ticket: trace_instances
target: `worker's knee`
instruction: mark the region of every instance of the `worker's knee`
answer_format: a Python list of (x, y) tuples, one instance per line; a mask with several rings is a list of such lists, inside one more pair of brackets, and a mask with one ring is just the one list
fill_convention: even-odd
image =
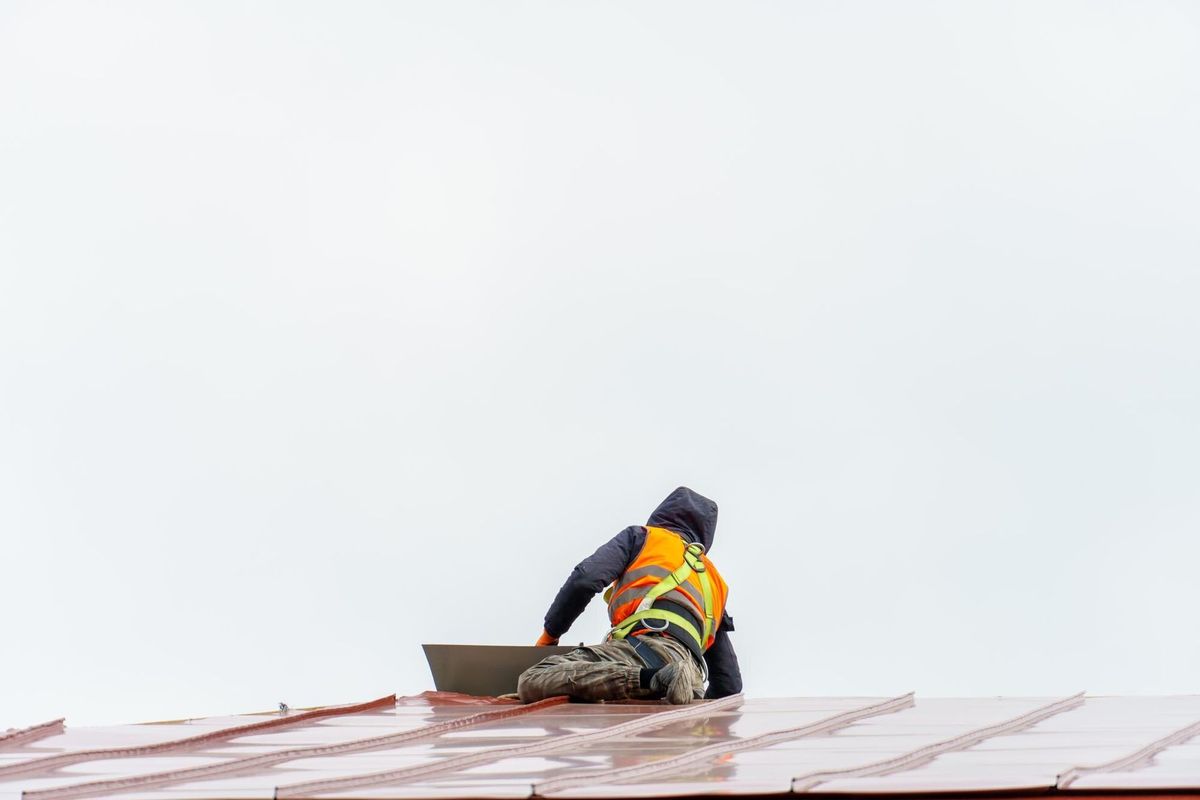
[(518, 679), (517, 693), (522, 703), (528, 703), (556, 696), (573, 694), (573, 677), (578, 671), (582, 664), (593, 664), (599, 661), (596, 655), (584, 647), (567, 654), (548, 656), (524, 671)]
[(531, 703), (545, 698), (546, 694), (538, 679), (543, 670), (541, 663), (527, 669), (519, 676), (517, 688), (518, 697), (522, 703)]
[(517, 697), (521, 698), (521, 703), (535, 703), (548, 697), (555, 697), (566, 692), (562, 691), (564, 672), (575, 659), (569, 656), (547, 656), (524, 671), (517, 680)]

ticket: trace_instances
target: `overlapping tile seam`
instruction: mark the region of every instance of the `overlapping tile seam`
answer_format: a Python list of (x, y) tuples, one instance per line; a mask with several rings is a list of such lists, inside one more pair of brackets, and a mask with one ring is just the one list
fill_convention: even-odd
[(699, 748), (675, 757), (624, 768), (574, 772), (533, 785), (533, 796), (545, 796), (552, 793), (578, 787), (634, 780), (645, 777), (662, 778), (699, 765), (708, 765), (715, 759), (747, 750), (768, 747), (782, 742), (831, 732), (863, 719), (900, 711), (915, 706), (915, 693), (909, 693), (885, 701), (867, 705), (821, 719), (802, 726), (768, 732), (734, 742), (723, 742)]
[(1080, 692), (1000, 723), (984, 727), (886, 759), (859, 766), (835, 770), (817, 771), (792, 779), (792, 791), (796, 793), (808, 792), (818, 785), (837, 779), (871, 777), (886, 775), (919, 767), (946, 753), (962, 750), (994, 737), (1012, 733), (1028, 728), (1046, 719), (1082, 705), (1085, 701), (1084, 693)]
[(531, 756), (572, 749), (584, 744), (645, 731), (681, 721), (704, 717), (739, 706), (743, 701), (743, 696), (739, 694), (717, 700), (706, 701), (668, 710), (654, 712), (630, 721), (599, 730), (551, 737), (534, 743), (505, 746), (448, 758), (434, 763), (332, 779), (305, 782), (276, 787), (275, 799), (304, 798), (334, 792), (340, 792), (380, 785), (394, 785), (458, 772), (507, 758)]
[(1200, 734), (1200, 722), (1194, 722), (1154, 741), (1125, 756), (1097, 765), (1072, 767), (1059, 775), (1056, 781), (1056, 789), (1066, 789), (1078, 779), (1087, 775), (1129, 771), (1142, 768), (1151, 762), (1155, 755), (1170, 747), (1186, 742)]
[(21, 729), (13, 729), (0, 734), (0, 748), (26, 745), (47, 737), (60, 734), (65, 730), (65, 718), (60, 718)]
[(326, 707), (277, 717), (257, 722), (223, 728), (154, 744), (127, 747), (91, 749), (44, 756), (16, 763), (0, 766), (0, 778), (50, 771), (66, 766), (95, 760), (167, 754), (189, 749), (204, 744), (262, 732), (280, 730), (327, 717), (352, 715), (385, 707), (394, 707), (397, 697), (393, 694), (370, 701), (351, 705)]
[(239, 773), (253, 772), (280, 763), (297, 759), (341, 754), (394, 746), (468, 727), (497, 721), (533, 712), (567, 702), (565, 695), (522, 706), (509, 706), (411, 730), (334, 744), (303, 747), (244, 757), (207, 765), (75, 784), (47, 789), (22, 792), (22, 800), (67, 800), (84, 797), (97, 797), (134, 789), (141, 790)]

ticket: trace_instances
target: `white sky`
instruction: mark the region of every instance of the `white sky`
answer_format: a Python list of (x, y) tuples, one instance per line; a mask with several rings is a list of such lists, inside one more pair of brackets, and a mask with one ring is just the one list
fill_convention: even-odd
[[(572, 565), (683, 482), (722, 504), (714, 558), (728, 579), (747, 691), (752, 694), (1196, 692), (1200, 645), (1196, 630), (1200, 460), (1200, 8), (1191, 2), (1013, 2), (72, 3), (0, 1), (0, 729), (64, 715), (77, 725), (352, 701), (431, 688), (420, 642), (532, 643), (551, 598)], [(566, 639), (595, 641), (606, 627), (597, 601)]]

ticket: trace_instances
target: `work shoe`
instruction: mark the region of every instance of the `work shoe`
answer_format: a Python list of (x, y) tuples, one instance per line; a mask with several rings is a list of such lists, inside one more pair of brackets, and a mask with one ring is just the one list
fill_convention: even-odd
[(656, 693), (662, 692), (664, 697), (669, 704), (676, 705), (690, 704), (695, 696), (697, 669), (687, 661), (681, 660), (676, 660), (659, 669), (655, 674), (651, 682), (651, 689)]

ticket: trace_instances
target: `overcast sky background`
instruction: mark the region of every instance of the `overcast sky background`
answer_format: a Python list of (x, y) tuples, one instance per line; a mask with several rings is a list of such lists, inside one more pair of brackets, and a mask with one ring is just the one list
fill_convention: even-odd
[[(1186, 2), (57, 3), (1, 1), (0, 29), (0, 729), (66, 715), (70, 724), (133, 721), (361, 700), (431, 688), (421, 642), (532, 643), (551, 598), (574, 563), (684, 483), (721, 503), (714, 558), (727, 578), (748, 694), (1197, 692), (1200, 539), (1200, 6)], [(607, 627), (597, 600), (565, 639), (596, 641)]]

